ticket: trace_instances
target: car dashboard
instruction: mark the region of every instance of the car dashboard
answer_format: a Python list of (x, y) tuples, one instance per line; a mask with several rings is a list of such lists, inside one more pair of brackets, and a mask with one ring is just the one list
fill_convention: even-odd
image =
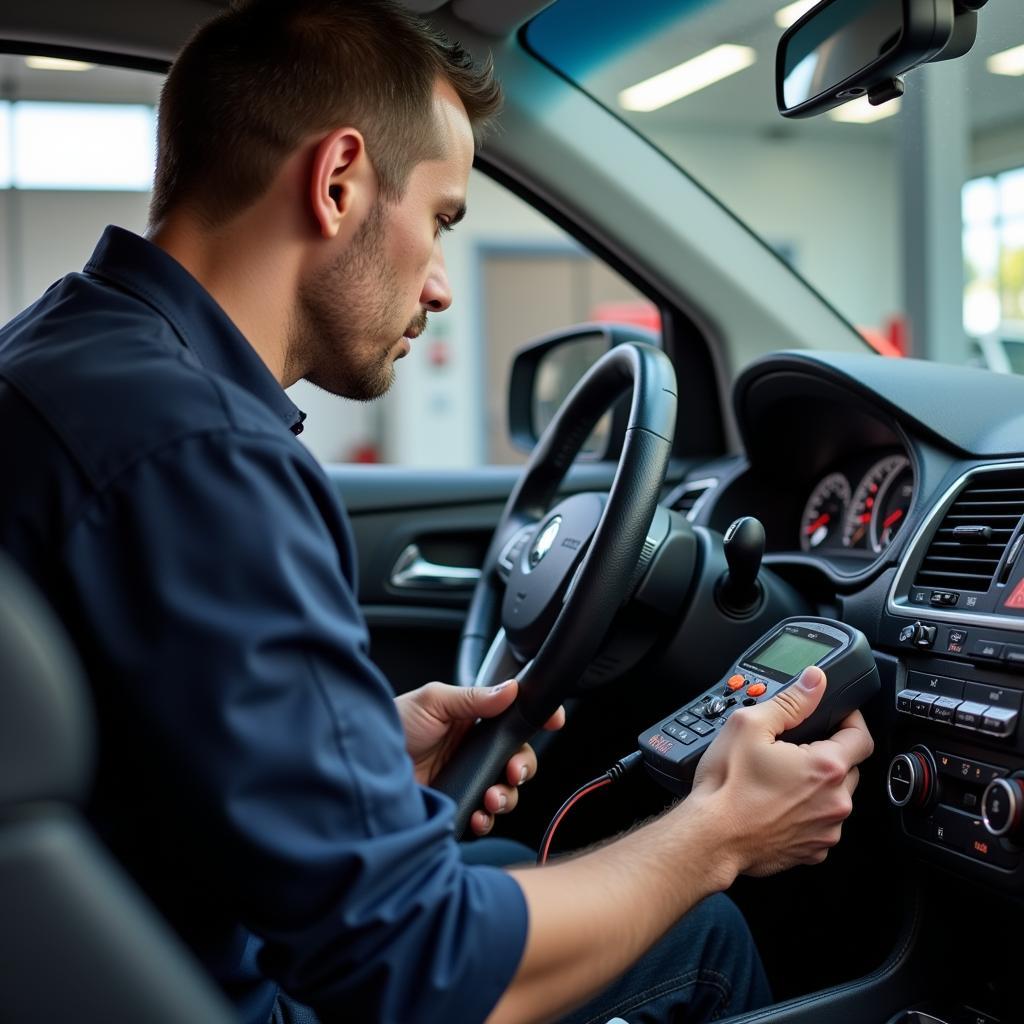
[[(901, 359), (792, 353), (763, 358), (740, 375), (734, 393), (736, 418), (746, 451), (743, 457), (694, 470), (704, 489), (688, 514), (695, 525), (723, 531), (737, 515), (756, 515), (767, 528), (765, 566), (814, 599), (819, 609), (863, 630), (873, 648), (884, 685), (878, 707), (871, 709), (879, 758), (888, 764), (880, 797), (889, 801), (894, 829), (920, 860), (1009, 895), (1024, 895), (1024, 783), (1024, 733), (1020, 726), (1024, 691), (1024, 381)], [(669, 499), (678, 501), (688, 491), (685, 481)]]

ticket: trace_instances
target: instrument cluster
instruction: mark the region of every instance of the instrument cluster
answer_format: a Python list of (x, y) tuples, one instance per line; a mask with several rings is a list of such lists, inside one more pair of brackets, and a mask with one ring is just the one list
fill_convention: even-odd
[(818, 481), (805, 503), (800, 525), (800, 548), (807, 552), (827, 551), (878, 555), (889, 545), (905, 521), (913, 497), (914, 481), (912, 468), (906, 454), (893, 452), (873, 460), (865, 467), (863, 463), (839, 468)]

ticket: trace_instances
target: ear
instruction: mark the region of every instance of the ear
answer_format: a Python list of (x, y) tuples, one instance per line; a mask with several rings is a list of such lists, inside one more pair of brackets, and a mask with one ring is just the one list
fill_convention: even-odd
[(314, 147), (309, 179), (311, 211), (322, 238), (330, 239), (355, 228), (362, 219), (359, 212), (368, 208), (375, 186), (375, 180), (361, 132), (352, 128), (336, 129)]

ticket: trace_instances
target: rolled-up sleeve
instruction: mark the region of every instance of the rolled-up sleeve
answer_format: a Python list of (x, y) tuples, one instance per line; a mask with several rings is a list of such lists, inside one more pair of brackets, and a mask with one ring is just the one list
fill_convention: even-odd
[(452, 804), (446, 797), (416, 785), (390, 688), (368, 657), (367, 633), (355, 599), (352, 541), (346, 518), (323, 473), (292, 439), (224, 430), (179, 439), (131, 465), (91, 499), (66, 538), (64, 556), (79, 636), (86, 636), (103, 726), (101, 775), (114, 844), (162, 850), (161, 871), (176, 873), (203, 899), (234, 916), (262, 941), (261, 967), (296, 999), (315, 1008), (325, 1020), (445, 1022), (483, 1020), (514, 976), (525, 942), (528, 919), (522, 891), (504, 871), (462, 865), (452, 830)]

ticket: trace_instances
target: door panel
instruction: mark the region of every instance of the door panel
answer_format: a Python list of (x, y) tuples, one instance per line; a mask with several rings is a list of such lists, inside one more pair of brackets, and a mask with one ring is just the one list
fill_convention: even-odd
[[(428, 562), (478, 569), (506, 500), (520, 473), (517, 467), (497, 466), (459, 471), (421, 471), (392, 467), (337, 465), (326, 469), (350, 515), (357, 548), (359, 571), (359, 599), (371, 631), (372, 654), (399, 693), (433, 679), (451, 679), (458, 637), (473, 588), (424, 587), (406, 588), (392, 582), (393, 571), (402, 553), (414, 543)], [(616, 466), (601, 462), (572, 468), (563, 485), (562, 494), (610, 489)]]

